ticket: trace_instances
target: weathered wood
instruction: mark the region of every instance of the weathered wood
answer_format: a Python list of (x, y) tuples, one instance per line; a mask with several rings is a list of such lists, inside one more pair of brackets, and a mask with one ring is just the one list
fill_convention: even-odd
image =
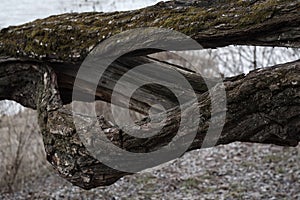
[[(90, 95), (95, 96), (96, 100), (106, 101), (110, 103), (112, 93), (116, 84), (123, 74), (136, 67), (145, 64), (154, 64), (160, 67), (161, 72), (158, 77), (146, 77), (151, 78), (153, 83), (157, 83), (162, 79), (161, 74), (168, 74), (168, 70), (174, 70), (182, 75), (191, 85), (196, 93), (200, 94), (207, 91), (207, 82), (210, 85), (214, 85), (217, 83), (217, 79), (211, 78), (205, 82), (200, 74), (190, 70), (186, 70), (178, 66), (165, 63), (163, 61), (155, 60), (149, 57), (126, 57), (126, 56), (118, 59), (108, 67), (106, 71), (102, 76), (95, 94), (91, 94), (89, 85), (92, 84), (85, 80), (84, 79), (85, 85), (79, 88), (75, 87), (74, 89), (78, 92), (85, 94), (82, 96)], [(178, 104), (177, 100), (172, 92), (159, 86), (155, 87), (153, 84), (144, 87), (140, 90), (136, 91), (134, 96), (132, 98), (125, 93), (120, 94), (116, 104), (123, 107), (124, 106), (124, 98), (131, 98), (132, 104), (131, 109), (142, 114), (146, 114), (151, 105), (155, 104), (159, 104), (163, 105), (167, 108), (172, 108)], [(60, 89), (62, 99), (64, 104), (70, 103), (72, 100), (72, 95), (71, 95), (76, 77), (79, 66), (73, 65), (71, 71), (69, 66), (66, 67), (60, 64), (57, 64), (53, 67), (58, 76), (58, 85)], [(136, 72), (135, 76), (130, 78), (132, 81), (130, 84), (138, 85), (140, 82), (140, 86), (145, 76), (145, 72)], [(193, 91), (185, 91), (185, 98), (187, 102), (190, 97), (189, 93), (193, 93)], [(164, 78), (164, 81), (171, 85), (173, 80), (168, 80)], [(149, 94), (153, 94), (150, 99)], [(75, 100), (81, 100), (80, 98)]]

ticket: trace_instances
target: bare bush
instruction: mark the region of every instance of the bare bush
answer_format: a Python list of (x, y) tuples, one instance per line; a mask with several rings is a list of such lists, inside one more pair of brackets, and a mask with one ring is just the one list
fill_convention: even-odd
[(0, 125), (0, 161), (1, 159), (0, 168), (0, 184), (2, 192), (12, 192), (23, 187), (24, 183), (30, 180), (34, 175), (38, 175), (45, 172), (45, 155), (43, 147), (42, 140), (40, 135), (35, 112), (31, 110), (25, 110), (25, 111), (16, 115), (12, 116), (3, 116), (2, 114)]
[[(300, 58), (300, 50), (295, 48), (273, 47), (252, 46), (238, 45), (233, 45), (225, 47), (214, 49), (206, 49), (194, 51), (186, 51), (170, 53), (171, 52), (164, 52), (158, 53), (151, 55), (151, 57), (166, 61), (170, 63), (178, 65), (183, 66), (188, 69), (200, 71), (202, 75), (207, 76), (211, 76), (220, 74), (224, 76), (232, 76), (244, 73), (248, 73), (250, 70), (272, 66), (278, 64), (289, 62), (296, 60)], [(188, 62), (192, 61), (192, 63)]]
[(217, 64), (220, 71), (226, 75), (224, 76), (232, 76), (244, 73), (247, 73), (252, 70), (260, 68), (263, 68), (296, 60), (300, 58), (300, 53), (299, 49), (292, 48), (276, 47), (249, 46), (238, 45), (236, 46), (231, 45), (223, 48), (211, 49), (205, 50)]

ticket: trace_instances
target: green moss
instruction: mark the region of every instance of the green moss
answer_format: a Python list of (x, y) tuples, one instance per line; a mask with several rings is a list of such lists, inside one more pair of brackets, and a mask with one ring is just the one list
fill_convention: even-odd
[(261, 23), (271, 18), (274, 12), (276, 12), (276, 1), (272, 0), (268, 0), (270, 1), (265, 1), (259, 4), (255, 4), (252, 9), (252, 13), (251, 11), (248, 16), (244, 17), (241, 21), (241, 24), (245, 25), (250, 24), (254, 24)]

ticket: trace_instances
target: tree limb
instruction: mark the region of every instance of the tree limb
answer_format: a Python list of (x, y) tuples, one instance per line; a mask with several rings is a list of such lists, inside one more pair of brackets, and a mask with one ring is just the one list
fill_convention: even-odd
[[(280, 0), (280, 1), (268, 0), (232, 1), (233, 0), (215, 1), (204, 0), (190, 1), (184, 1), (180, 1), (162, 2), (155, 5), (140, 10), (108, 13), (98, 13), (66, 14), (55, 16), (25, 24), (20, 26), (9, 27), (0, 31), (0, 55), (5, 55), (11, 57), (30, 57), (41, 60), (55, 62), (81, 62), (87, 55), (93, 47), (104, 40), (112, 36), (124, 31), (136, 28), (151, 27), (162, 27), (178, 31), (191, 37), (201, 44), (205, 48), (213, 48), (236, 44), (296, 47), (300, 47), (300, 28), (300, 19), (299, 15), (300, 3), (296, 0)], [(160, 50), (150, 50), (152, 51), (143, 50), (139, 52), (140, 56)], [(177, 50), (192, 50), (185, 47), (181, 47), (179, 45)], [(154, 34), (152, 39), (156, 39)]]

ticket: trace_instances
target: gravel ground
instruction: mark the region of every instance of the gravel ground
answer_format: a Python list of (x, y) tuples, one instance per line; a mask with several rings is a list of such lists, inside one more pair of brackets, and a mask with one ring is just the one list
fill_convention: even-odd
[(124, 177), (113, 185), (106, 187), (86, 191), (72, 185), (61, 178), (53, 174), (34, 180), (26, 185), (23, 190), (12, 194), (0, 194), (0, 199), (111, 199), (188, 199), (287, 199), (300, 199), (300, 145), (295, 148), (282, 147), (271, 145), (233, 143), (229, 145), (206, 149), (199, 150), (188, 153), (181, 158), (170, 162), (158, 167), (146, 170), (135, 175)]

